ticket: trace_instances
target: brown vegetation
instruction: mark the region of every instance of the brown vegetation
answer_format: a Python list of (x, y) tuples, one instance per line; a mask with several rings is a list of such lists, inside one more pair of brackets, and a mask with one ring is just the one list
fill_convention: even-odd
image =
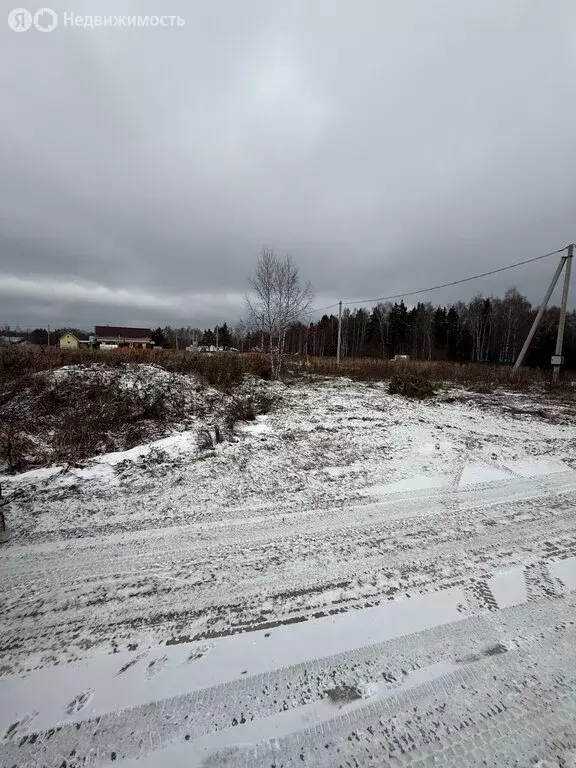
[(423, 400), (434, 396), (440, 385), (430, 379), (425, 377), (408, 374), (406, 375), (394, 375), (390, 381), (389, 388), (389, 394), (399, 394), (405, 397)]
[[(121, 349), (106, 351), (86, 349), (74, 350), (40, 347), (0, 348), (0, 462), (14, 471), (57, 461), (74, 463), (103, 452), (122, 450), (167, 434), (177, 424), (183, 425), (190, 419), (207, 416), (206, 427), (213, 445), (230, 436), (236, 422), (250, 420), (270, 409), (270, 401), (260, 386), (241, 385), (246, 373), (261, 379), (270, 377), (269, 359), (259, 354), (192, 354), (186, 351)], [(287, 380), (304, 375), (341, 376), (363, 381), (391, 379), (392, 391), (409, 396), (422, 397), (431, 395), (441, 382), (480, 392), (491, 392), (497, 388), (512, 390), (542, 389), (549, 383), (549, 372), (525, 368), (515, 373), (512, 367), (450, 362), (400, 361), (365, 358), (344, 358), (338, 367), (335, 358), (288, 358), (283, 361)]]
[(269, 378), (269, 363), (262, 355), (225, 353), (219, 354), (194, 354), (186, 351), (168, 350), (148, 350), (132, 348), (121, 348), (114, 350), (82, 349), (76, 350), (66, 350), (55, 347), (26, 346), (0, 348), (0, 383), (11, 381), (17, 378), (42, 371), (54, 370), (65, 365), (90, 365), (96, 363), (104, 363), (109, 366), (118, 367), (128, 363), (143, 363), (158, 364), (171, 373), (193, 374), (199, 377), (206, 385), (225, 390), (233, 387), (241, 381), (244, 375), (248, 373), (264, 378)]
[(200, 424), (199, 419), (224, 437), (230, 434), (236, 421), (252, 418), (269, 409), (270, 404), (256, 386), (241, 386), (245, 373), (269, 373), (268, 362), (258, 356), (214, 355), (196, 355), (183, 351), (152, 351), (129, 349), (106, 351), (22, 347), (18, 348), (0, 348), (0, 462), (13, 471), (56, 462), (76, 463), (98, 454), (125, 449), (165, 436), (177, 425)]
[(344, 358), (338, 367), (335, 357), (311, 358), (307, 363), (303, 362), (291, 367), (293, 371), (297, 369), (307, 373), (326, 376), (343, 376), (362, 381), (390, 379), (395, 376), (415, 376), (438, 382), (444, 382), (473, 389), (480, 388), (488, 390), (500, 387), (512, 390), (524, 390), (547, 384), (550, 379), (550, 373), (536, 369), (522, 368), (515, 372), (511, 366), (499, 366), (469, 363), (459, 363), (444, 361), (398, 361), (369, 358)]

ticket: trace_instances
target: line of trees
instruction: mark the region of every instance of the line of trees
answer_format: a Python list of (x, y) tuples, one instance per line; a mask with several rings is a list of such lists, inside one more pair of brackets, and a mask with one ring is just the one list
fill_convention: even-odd
[[(415, 359), (509, 364), (515, 361), (538, 309), (514, 288), (509, 288), (503, 298), (477, 296), (467, 303), (459, 302), (447, 306), (421, 302), (410, 308), (403, 302), (377, 304), (374, 308), (344, 309), (342, 319), (342, 356), (388, 358), (404, 353)], [(293, 324), (286, 335), (285, 349), (287, 353), (318, 356), (336, 356), (338, 320), (335, 314), (325, 315), (318, 322)], [(559, 307), (549, 307), (545, 312), (525, 361), (528, 366), (548, 367), (554, 350), (559, 314)], [(570, 367), (576, 367), (576, 310), (567, 314), (564, 346), (565, 363)], [(245, 334), (237, 342), (238, 349), (257, 348), (262, 345), (258, 332)]]
[[(218, 346), (228, 349), (233, 347), (233, 334), (226, 322), (212, 328), (204, 329), (188, 326), (179, 328), (170, 326), (158, 327), (152, 331), (152, 338), (157, 347), (179, 349), (183, 349), (194, 343), (203, 346), (215, 345), (218, 340)], [(47, 328), (23, 329), (19, 326), (0, 325), (0, 340), (2, 337), (25, 340), (30, 343), (43, 346), (49, 345), (57, 347), (60, 337), (67, 332), (71, 332), (81, 340), (88, 340), (92, 332), (72, 327), (52, 329), (49, 333)]]
[(171, 326), (159, 327), (152, 331), (152, 339), (157, 347), (179, 349), (184, 349), (189, 346), (196, 344), (200, 346), (217, 346), (228, 350), (234, 346), (232, 332), (226, 322), (212, 328), (202, 329), (189, 326), (185, 327), (175, 328)]
[[(477, 296), (468, 302), (459, 302), (449, 305), (435, 305), (429, 302), (420, 302), (410, 308), (403, 302), (379, 304), (371, 309), (364, 308), (344, 309), (342, 320), (342, 356), (388, 358), (405, 353), (416, 359), (510, 364), (516, 359), (537, 311), (515, 288), (509, 288), (503, 298)], [(218, 329), (218, 346), (243, 351), (270, 351), (270, 333), (258, 320), (260, 309), (258, 305), (252, 315), (232, 328), (225, 323), (206, 329), (166, 326), (155, 330), (152, 335), (159, 347), (183, 349), (194, 342), (207, 346), (216, 344), (216, 333)], [(338, 319), (335, 314), (325, 314), (317, 322), (283, 322), (280, 337), (274, 336), (272, 346), (283, 353), (293, 355), (336, 356)], [(525, 361), (528, 366), (548, 368), (554, 349), (560, 308), (552, 306), (546, 310)], [(564, 344), (565, 365), (576, 370), (576, 309), (567, 314)], [(48, 341), (48, 329), (25, 330), (4, 326), (0, 331), (0, 336), (18, 336), (36, 344), (46, 345)], [(54, 329), (50, 335), (51, 344), (56, 344), (60, 335), (67, 330), (72, 330), (81, 338), (88, 338), (87, 332), (80, 329)], [(305, 304), (309, 301), (306, 285)]]

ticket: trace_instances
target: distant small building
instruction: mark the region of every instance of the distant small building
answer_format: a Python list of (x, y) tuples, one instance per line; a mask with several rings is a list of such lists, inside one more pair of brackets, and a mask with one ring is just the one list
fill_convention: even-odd
[(408, 361), (410, 360), (410, 356), (408, 355), (395, 355), (392, 361)]
[(23, 344), (25, 341), (24, 337), (8, 335), (0, 336), (0, 345), (6, 346), (17, 345)]
[(115, 347), (129, 347), (154, 348), (151, 329), (143, 328), (120, 327), (114, 326), (95, 326), (94, 340), (101, 348), (107, 345), (115, 345)]
[(186, 350), (191, 352), (206, 353), (224, 352), (225, 351), (223, 347), (212, 345), (203, 345), (193, 344), (185, 348)]
[(66, 332), (60, 337), (59, 341), (59, 345), (61, 349), (78, 349), (80, 345), (80, 341), (76, 335), (70, 332)]

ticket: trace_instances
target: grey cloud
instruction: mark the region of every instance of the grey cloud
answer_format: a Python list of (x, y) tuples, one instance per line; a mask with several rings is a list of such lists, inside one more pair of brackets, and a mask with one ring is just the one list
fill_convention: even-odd
[[(576, 6), (566, 0), (545, 5), (535, 0), (414, 2), (299, 0), (290, 3), (102, 0), (51, 3), (57, 11), (85, 15), (180, 14), (187, 26), (175, 29), (64, 29), (61, 25), (50, 34), (0, 32), (0, 322), (88, 325), (98, 322), (211, 324), (238, 319), (249, 273), (263, 243), (293, 254), (317, 292), (317, 305), (345, 298), (375, 297), (449, 280), (544, 252), (574, 240), (576, 99), (576, 50), (572, 43)], [(427, 296), (434, 301), (465, 299), (477, 291), (501, 293), (512, 283), (536, 301), (553, 265), (542, 262), (528, 268)]]

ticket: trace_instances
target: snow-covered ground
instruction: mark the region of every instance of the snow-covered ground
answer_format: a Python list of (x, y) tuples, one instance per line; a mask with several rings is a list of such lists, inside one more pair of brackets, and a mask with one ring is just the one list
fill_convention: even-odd
[(576, 765), (576, 535), (574, 531), (576, 419), (570, 403), (509, 393), (482, 395), (446, 390), (436, 401), (416, 402), (387, 394), (386, 384), (330, 380), (268, 386), (280, 400), (272, 413), (237, 428), (236, 440), (201, 449), (195, 429), (183, 429), (154, 443), (94, 459), (81, 468), (48, 467), (5, 479), (5, 488), (19, 493), (8, 518), (14, 537), (1, 551), (3, 565), (0, 724), (2, 765), (247, 765)]

